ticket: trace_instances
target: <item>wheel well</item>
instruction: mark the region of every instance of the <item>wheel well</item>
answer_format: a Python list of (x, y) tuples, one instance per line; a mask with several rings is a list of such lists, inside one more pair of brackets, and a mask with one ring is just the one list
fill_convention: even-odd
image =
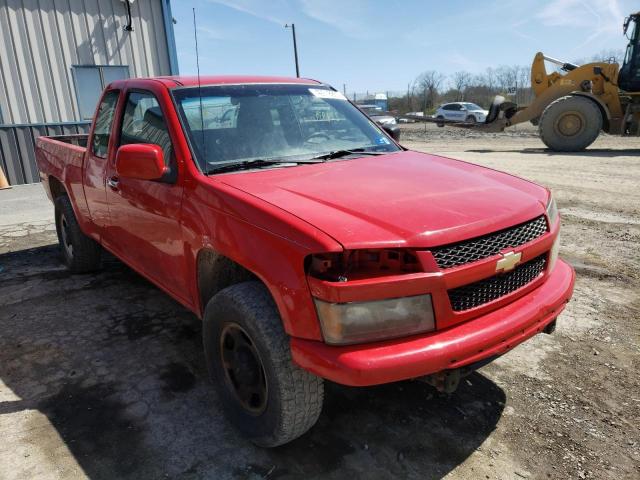
[(259, 278), (241, 265), (225, 256), (218, 253), (213, 250), (206, 249), (199, 252), (197, 259), (197, 277), (201, 308), (204, 309), (211, 298), (221, 290), (231, 285), (251, 280), (256, 280)]
[(596, 105), (600, 111), (603, 123), (602, 126), (603, 131), (608, 132), (609, 130), (609, 113), (607, 108), (599, 101), (595, 98), (588, 94), (578, 93), (574, 93), (571, 95), (588, 99)]
[(63, 185), (56, 177), (50, 176), (48, 180), (50, 192), (53, 200), (54, 200), (60, 196), (67, 194), (66, 190)]

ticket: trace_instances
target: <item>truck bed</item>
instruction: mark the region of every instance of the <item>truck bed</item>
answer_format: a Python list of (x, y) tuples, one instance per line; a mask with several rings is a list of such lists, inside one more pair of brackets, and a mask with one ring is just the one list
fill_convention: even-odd
[(53, 176), (64, 184), (67, 184), (67, 189), (75, 189), (81, 181), (81, 177), (82, 167), (88, 139), (88, 135), (63, 135), (59, 136), (41, 136), (36, 139), (36, 159), (40, 173), (41, 180), (47, 181), (49, 176)]
[(48, 174), (52, 174), (63, 181), (63, 172), (70, 167), (81, 169), (88, 139), (88, 135), (62, 135), (60, 136), (41, 136), (36, 139), (36, 158), (40, 171)]

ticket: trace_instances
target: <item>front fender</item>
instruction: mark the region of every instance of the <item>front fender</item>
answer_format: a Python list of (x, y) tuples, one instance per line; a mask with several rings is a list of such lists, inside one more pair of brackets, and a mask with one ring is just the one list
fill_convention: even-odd
[[(283, 210), (246, 193), (218, 182), (214, 183), (204, 182), (185, 193), (182, 216), (189, 278), (191, 278), (191, 293), (194, 305), (200, 305), (197, 277), (197, 258), (201, 249), (209, 249), (230, 259), (260, 279), (270, 291), (279, 310), (285, 330), (291, 336), (308, 339), (321, 340), (321, 333), (306, 277), (304, 262), (308, 254), (321, 252), (342, 251), (342, 246), (330, 237), (311, 225)], [(202, 305), (197, 313), (202, 316)]]

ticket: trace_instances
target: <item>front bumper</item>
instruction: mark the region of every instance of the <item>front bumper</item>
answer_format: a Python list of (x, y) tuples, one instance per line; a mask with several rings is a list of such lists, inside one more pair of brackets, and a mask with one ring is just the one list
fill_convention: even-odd
[(353, 386), (367, 386), (405, 380), (467, 365), (504, 353), (541, 331), (558, 316), (572, 295), (575, 275), (573, 269), (565, 262), (558, 260), (554, 270), (539, 287), (505, 306), (481, 316), (442, 330), (422, 335), (376, 343), (345, 346), (331, 346), (318, 341), (295, 338), (291, 339), (292, 358), (297, 365), (321, 377), (341, 384)]

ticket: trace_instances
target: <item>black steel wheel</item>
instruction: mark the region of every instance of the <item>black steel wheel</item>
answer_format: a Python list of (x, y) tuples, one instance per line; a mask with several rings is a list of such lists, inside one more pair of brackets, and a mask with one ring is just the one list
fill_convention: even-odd
[(58, 239), (63, 259), (67, 267), (74, 273), (85, 273), (97, 270), (100, 266), (101, 262), (101, 246), (83, 233), (79, 226), (69, 199), (65, 194), (55, 199), (55, 222)]
[(226, 385), (235, 395), (240, 405), (252, 415), (258, 415), (265, 411), (267, 403), (268, 391), (264, 367), (258, 351), (252, 340), (242, 327), (236, 323), (226, 323), (222, 329), (220, 337), (220, 358), (224, 371), (224, 378)]

